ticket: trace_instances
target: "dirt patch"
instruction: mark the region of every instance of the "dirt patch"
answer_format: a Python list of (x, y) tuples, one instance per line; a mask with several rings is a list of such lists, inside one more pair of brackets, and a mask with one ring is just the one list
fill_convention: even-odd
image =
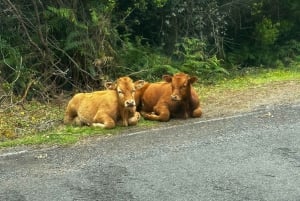
[(300, 81), (286, 81), (282, 82), (279, 82), (256, 86), (241, 90), (228, 90), (212, 92), (202, 101), (202, 106), (204, 111), (204, 116), (209, 118), (212, 117), (233, 115), (234, 114), (243, 112), (252, 111), (261, 107), (268, 106), (272, 106), (282, 104), (300, 103)]

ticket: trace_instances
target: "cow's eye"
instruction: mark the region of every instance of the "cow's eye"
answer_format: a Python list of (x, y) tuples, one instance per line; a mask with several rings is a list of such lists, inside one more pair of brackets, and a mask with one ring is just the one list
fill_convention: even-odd
[(119, 95), (120, 94), (122, 94), (124, 93), (120, 90), (118, 90)]

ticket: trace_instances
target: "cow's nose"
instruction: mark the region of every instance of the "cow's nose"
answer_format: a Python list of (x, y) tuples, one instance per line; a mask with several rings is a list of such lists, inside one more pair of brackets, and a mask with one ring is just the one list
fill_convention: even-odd
[(125, 103), (125, 107), (131, 107), (135, 106), (135, 101), (133, 100), (126, 100)]
[(172, 93), (171, 98), (173, 101), (179, 101), (180, 99), (181, 98), (177, 95), (173, 94)]

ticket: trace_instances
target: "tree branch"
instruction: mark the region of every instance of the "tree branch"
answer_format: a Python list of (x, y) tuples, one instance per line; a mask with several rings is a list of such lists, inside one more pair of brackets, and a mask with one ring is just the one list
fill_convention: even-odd
[(30, 35), (23, 19), (22, 16), (21, 12), (20, 12), (10, 0), (5, 0), (5, 3), (12, 8), (13, 12), (16, 16), (22, 27), (28, 39), (32, 46), (33, 46), (40, 52), (41, 56), (45, 57), (43, 52), (38, 45), (38, 44), (35, 43), (32, 39)]

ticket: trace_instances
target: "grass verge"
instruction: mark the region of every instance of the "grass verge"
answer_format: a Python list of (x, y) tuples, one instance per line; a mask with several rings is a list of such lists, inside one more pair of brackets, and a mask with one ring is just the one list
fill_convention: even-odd
[(197, 88), (197, 90), (201, 97), (202, 106), (204, 111), (204, 115), (209, 118), (232, 115), (238, 113), (251, 111), (269, 105), (287, 104), (293, 102), (300, 102), (300, 66), (297, 66), (289, 69), (272, 69), (264, 70), (252, 69), (241, 72), (236, 76), (230, 79), (226, 79), (219, 81), (216, 85), (208, 86), (201, 86)]
[[(36, 145), (47, 144), (52, 145), (56, 144), (61, 145), (66, 145), (75, 143), (88, 136), (113, 135), (123, 132), (129, 128), (119, 127), (119, 126), (114, 129), (106, 130), (99, 128), (66, 126), (62, 125), (65, 103), (61, 104), (44, 104), (37, 102), (30, 102), (21, 106), (17, 105), (7, 108), (0, 107), (0, 148), (22, 145)], [(274, 97), (278, 98), (281, 95), (285, 97), (295, 94), (299, 94), (297, 89), (300, 88), (300, 67), (295, 65), (295, 68), (287, 69), (275, 69), (261, 70), (250, 68), (238, 73), (236, 76), (222, 80), (213, 85), (198, 85), (196, 88), (201, 97), (201, 101), (204, 112), (204, 116), (209, 117), (224, 115), (246, 108), (251, 109), (250, 105), (255, 103), (255, 99), (261, 98), (256, 101), (260, 104), (265, 102), (268, 103), (274, 99), (270, 94), (275, 92)], [(143, 120), (135, 128), (146, 128), (155, 126), (155, 122)], [(291, 99), (285, 99), (288, 101)]]

